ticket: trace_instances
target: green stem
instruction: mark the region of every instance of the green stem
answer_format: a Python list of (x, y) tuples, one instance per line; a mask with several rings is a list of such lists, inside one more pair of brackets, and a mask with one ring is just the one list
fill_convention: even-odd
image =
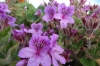
[(91, 40), (89, 39), (91, 38), (87, 39), (87, 46), (89, 50), (91, 46)]

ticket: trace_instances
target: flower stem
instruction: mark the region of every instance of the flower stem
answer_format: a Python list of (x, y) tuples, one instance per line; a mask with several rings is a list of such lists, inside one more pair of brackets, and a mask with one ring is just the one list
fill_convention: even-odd
[(87, 46), (89, 50), (91, 46), (91, 40), (89, 39), (91, 38), (87, 39)]

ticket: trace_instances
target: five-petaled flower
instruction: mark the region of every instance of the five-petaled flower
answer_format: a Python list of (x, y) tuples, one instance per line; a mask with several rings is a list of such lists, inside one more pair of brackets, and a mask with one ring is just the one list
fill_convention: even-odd
[(74, 23), (74, 18), (73, 20), (72, 16), (74, 13), (74, 7), (72, 6), (68, 6), (68, 7), (63, 3), (59, 5), (58, 6), (58, 14), (57, 12), (54, 16), (54, 18), (59, 19), (60, 19), (60, 22), (61, 28), (66, 28), (67, 24), (70, 23), (72, 23), (70, 24)]
[(52, 19), (53, 21), (54, 15), (56, 12), (56, 8), (53, 4), (53, 6), (47, 5), (49, 6), (46, 6), (44, 10), (45, 14), (43, 17), (43, 20), (47, 22), (51, 21)]
[[(48, 37), (46, 36), (42, 36), (38, 34), (34, 35), (33, 33), (33, 35), (29, 42), (29, 47), (26, 47), (20, 50), (18, 56), (22, 58), (29, 58), (27, 65), (28, 66), (40, 66), (38, 65), (46, 66), (50, 66), (51, 64), (51, 59), (49, 55), (48, 56), (48, 52), (50, 48), (50, 41)], [(48, 62), (47, 63), (47, 61), (48, 61)]]
[(36, 33), (37, 34), (41, 34), (42, 32), (43, 25), (44, 24), (40, 23), (35, 24), (37, 23), (32, 23), (31, 25), (31, 29), (24, 29), (24, 30), (26, 33), (30, 33), (35, 34)]

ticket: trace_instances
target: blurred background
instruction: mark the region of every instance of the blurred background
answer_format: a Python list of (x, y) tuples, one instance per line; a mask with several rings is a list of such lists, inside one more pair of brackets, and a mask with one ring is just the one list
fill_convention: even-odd
[[(36, 8), (37, 7), (44, 2), (43, 1), (43, 0), (29, 0), (29, 3), (33, 4)], [(91, 5), (96, 4), (100, 5), (100, 0), (87, 0), (87, 3), (85, 4), (89, 4), (90, 2)], [(59, 3), (66, 3), (66, 5), (69, 5), (69, 0), (54, 0), (57, 1)], [(4, 2), (6, 0), (0, 0), (0, 2)], [(49, 0), (44, 0), (47, 4)]]

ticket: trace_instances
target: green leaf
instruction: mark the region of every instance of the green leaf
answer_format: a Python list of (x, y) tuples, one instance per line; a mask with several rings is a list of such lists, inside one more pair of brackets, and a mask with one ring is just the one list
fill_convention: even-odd
[(7, 54), (5, 58), (0, 58), (0, 64), (5, 65), (9, 64), (10, 63), (11, 63), (17, 52), (18, 46), (20, 45), (17, 44), (13, 46), (9, 49)]
[(88, 50), (89, 52), (92, 56), (92, 57), (98, 59), (96, 58), (100, 58), (100, 54), (98, 53), (100, 49), (98, 46), (94, 45), (95, 46), (91, 46), (93, 47)]
[(99, 66), (96, 62), (95, 60), (88, 58), (82, 58), (79, 60), (82, 65), (85, 66)]
[(12, 28), (8, 27), (6, 28), (2, 31), (0, 33), (0, 52), (4, 50), (10, 38), (11, 34), (11, 29)]
[(11, 27), (8, 27), (6, 28), (2, 31), (0, 33), (0, 40), (7, 35), (8, 35), (11, 29)]

